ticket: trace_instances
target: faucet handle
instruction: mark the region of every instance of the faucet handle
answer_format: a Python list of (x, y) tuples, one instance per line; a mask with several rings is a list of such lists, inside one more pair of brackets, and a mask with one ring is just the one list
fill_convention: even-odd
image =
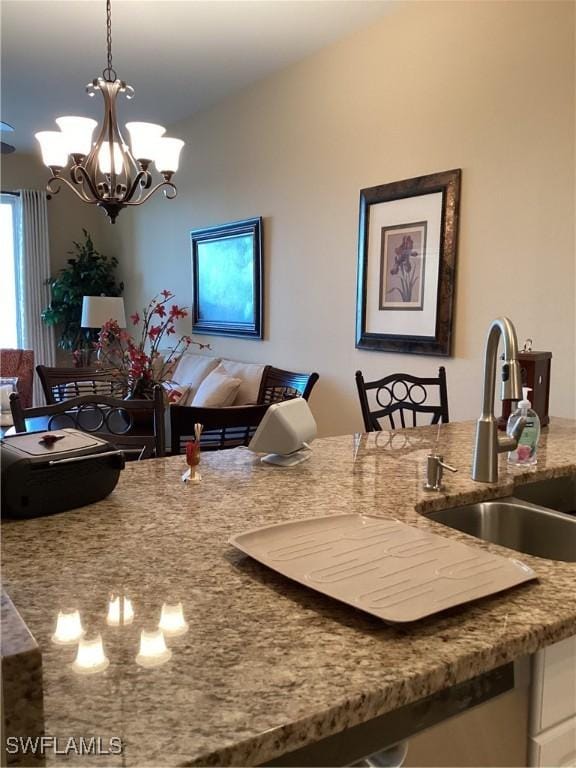
[(443, 457), (441, 456), (437, 456), (438, 462), (442, 468), (454, 473), (458, 472), (458, 469), (454, 467), (443, 462)]
[(452, 472), (457, 472), (458, 469), (445, 463), (442, 455), (434, 454), (427, 455), (427, 478), (423, 488), (426, 490), (440, 491), (442, 487), (442, 482), (443, 470), (445, 469)]

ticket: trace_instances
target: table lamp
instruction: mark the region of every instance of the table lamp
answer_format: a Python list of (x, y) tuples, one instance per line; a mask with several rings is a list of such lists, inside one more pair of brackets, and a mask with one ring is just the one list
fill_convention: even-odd
[(93, 296), (84, 296), (83, 299), (81, 325), (82, 328), (98, 329), (110, 320), (116, 321), (121, 328), (126, 328), (126, 322), (123, 297)]
[[(111, 320), (116, 321), (121, 328), (126, 328), (126, 322), (123, 297), (95, 296), (84, 296), (82, 308), (81, 325), (82, 329), (91, 329), (88, 332), (88, 337), (92, 342), (91, 347), (96, 338), (95, 329), (101, 329), (104, 324)], [(89, 348), (82, 353), (85, 360), (84, 364), (90, 366), (92, 358), (92, 349)]]

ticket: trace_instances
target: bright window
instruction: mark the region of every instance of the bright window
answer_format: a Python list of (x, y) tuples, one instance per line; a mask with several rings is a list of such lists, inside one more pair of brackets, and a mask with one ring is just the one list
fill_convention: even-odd
[(0, 281), (0, 348), (16, 348), (20, 346), (20, 327), (18, 294), (17, 241), (17, 208), (19, 201), (18, 196), (7, 194), (0, 194), (0, 273), (3, 277)]

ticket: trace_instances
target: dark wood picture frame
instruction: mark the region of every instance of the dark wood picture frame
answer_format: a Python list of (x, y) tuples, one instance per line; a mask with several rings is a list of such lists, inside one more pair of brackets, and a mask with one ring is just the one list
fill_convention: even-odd
[[(356, 348), (368, 350), (446, 356), (451, 354), (452, 331), (455, 291), (456, 262), (461, 180), (461, 168), (364, 189), (360, 193), (356, 328)], [(396, 327), (391, 333), (367, 329), (367, 296), (375, 297), (370, 300), (378, 302), (378, 307), (382, 310), (382, 273), (380, 268), (378, 281), (372, 280), (369, 285), (369, 253), (375, 253), (375, 240), (381, 233), (370, 233), (370, 210), (372, 206), (415, 198), (441, 192), (441, 204), (438, 248), (439, 252), (438, 275), (436, 294), (429, 299), (431, 307), (436, 300), (435, 328), (433, 333), (427, 334), (404, 333)], [(409, 228), (423, 222), (412, 223), (408, 214), (405, 219), (400, 212), (402, 207), (395, 205), (393, 216), (397, 216), (397, 224)], [(420, 255), (423, 281), (425, 252)], [(382, 237), (385, 229), (389, 230), (395, 227), (382, 227)], [(405, 317), (414, 316), (414, 312), (407, 312)], [(419, 309), (419, 307), (406, 306), (405, 309)], [(382, 326), (386, 327), (386, 319), (381, 319)]]
[[(258, 339), (263, 339), (263, 272), (262, 217), (257, 217), (207, 228), (191, 230), (191, 237), (193, 289), (193, 303), (192, 320), (193, 332), (202, 335), (219, 335)], [(229, 258), (217, 249), (218, 243), (225, 249), (231, 245), (231, 241), (250, 237), (251, 266), (250, 285), (248, 291), (251, 295), (247, 297), (248, 317), (239, 317), (237, 311), (223, 303), (212, 302), (208, 307), (202, 294), (202, 264), (206, 270), (205, 258), (210, 258), (207, 248), (212, 246), (215, 266), (220, 258), (226, 260), (226, 269), (218, 269), (218, 279), (227, 282), (230, 295), (238, 300), (239, 283), (246, 280), (245, 268), (243, 278)]]

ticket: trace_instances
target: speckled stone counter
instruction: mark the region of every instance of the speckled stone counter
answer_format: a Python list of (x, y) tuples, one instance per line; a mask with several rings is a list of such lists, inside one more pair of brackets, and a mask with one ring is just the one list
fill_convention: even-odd
[[(498, 485), (473, 483), (470, 472), (474, 424), (458, 423), (403, 432), (329, 438), (316, 441), (311, 461), (290, 469), (262, 465), (249, 451), (241, 449), (203, 455), (201, 484), (181, 484), (182, 456), (128, 465), (113, 495), (95, 505), (46, 518), (3, 523), (3, 573), (5, 585), (43, 652), (46, 732), (54, 736), (122, 737), (125, 765), (255, 765), (400, 707), (576, 633), (576, 565), (539, 559), (487, 544), (424, 518), (419, 512), (510, 494), (515, 484), (573, 472), (576, 468), (576, 423), (555, 419), (542, 436), (539, 463), (535, 470), (508, 469), (503, 455)], [(388, 516), (483, 549), (521, 559), (535, 570), (540, 581), (398, 629), (290, 582), (231, 548), (226, 542), (232, 534), (261, 525), (298, 518), (344, 512)], [(75, 650), (50, 643), (58, 611), (79, 608), (87, 632), (101, 632), (110, 664), (106, 672), (88, 677), (75, 675), (70, 666)], [(189, 632), (167, 641), (173, 653), (168, 664), (148, 670), (135, 664), (140, 630), (158, 623), (162, 603), (183, 601)], [(433, 448), (461, 471), (447, 477), (444, 493), (429, 495), (422, 490), (426, 454)], [(129, 627), (108, 627), (105, 620), (109, 595), (121, 593), (131, 597), (136, 617)], [(122, 765), (121, 757), (110, 755), (99, 761), (106, 765)]]
[[(2, 590), (0, 597), (0, 607), (1, 627), (0, 642), (2, 689), (2, 734), (7, 743), (24, 734), (33, 737), (42, 736), (44, 727), (42, 677), (42, 657), (37, 643), (6, 593)], [(40, 765), (44, 762), (30, 754), (23, 760), (23, 756), (10, 749), (5, 756), (7, 765)]]

